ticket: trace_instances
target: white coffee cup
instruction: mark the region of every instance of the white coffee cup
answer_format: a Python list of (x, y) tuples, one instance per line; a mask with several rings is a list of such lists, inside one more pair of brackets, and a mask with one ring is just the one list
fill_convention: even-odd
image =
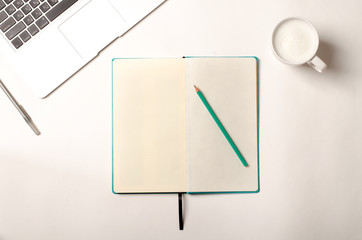
[(293, 17), (294, 18), (288, 18), (280, 22), (275, 28), (273, 32), (272, 39), (272, 45), (273, 51), (276, 57), (282, 62), (286, 64), (294, 66), (298, 66), (307, 63), (312, 67), (319, 72), (323, 72), (327, 66), (316, 54), (319, 44), (319, 39), (318, 34), (314, 26), (306, 19)]

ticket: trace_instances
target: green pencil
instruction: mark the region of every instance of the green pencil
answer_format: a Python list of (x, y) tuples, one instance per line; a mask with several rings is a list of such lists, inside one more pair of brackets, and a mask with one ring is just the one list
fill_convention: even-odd
[(198, 95), (209, 112), (217, 124), (219, 128), (222, 132), (229, 143), (241, 161), (244, 166), (247, 167), (248, 164), (247, 163), (237, 147), (224, 127), (209, 104), (204, 96), (200, 90), (194, 85), (196, 91)]

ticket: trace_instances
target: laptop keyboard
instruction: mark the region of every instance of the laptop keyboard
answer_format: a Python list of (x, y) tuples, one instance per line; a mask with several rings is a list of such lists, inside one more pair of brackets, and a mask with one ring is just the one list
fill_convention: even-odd
[(45, 28), (49, 23), (55, 19), (71, 6), (79, 0), (0, 0), (0, 30), (16, 49), (20, 48), (41, 30)]

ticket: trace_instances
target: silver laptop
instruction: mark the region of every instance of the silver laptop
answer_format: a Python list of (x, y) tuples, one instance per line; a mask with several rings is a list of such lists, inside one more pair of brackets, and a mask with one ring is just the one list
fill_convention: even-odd
[(104, 48), (115, 39), (121, 36), (128, 30), (166, 0), (0, 0), (0, 53), (14, 68), (35, 93), (39, 97), (44, 98), (83, 66), (95, 57)]

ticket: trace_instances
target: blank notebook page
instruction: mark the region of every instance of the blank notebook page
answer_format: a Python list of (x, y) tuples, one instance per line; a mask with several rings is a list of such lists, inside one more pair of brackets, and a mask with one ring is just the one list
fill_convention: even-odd
[(183, 59), (115, 59), (113, 63), (113, 172), (113, 189), (115, 193), (126, 192), (186, 192), (185, 134), (185, 65)]
[[(221, 192), (258, 191), (258, 167), (257, 110), (257, 62), (255, 58), (186, 58), (186, 148), (188, 192)], [(196, 93), (193, 85), (197, 86), (203, 94), (246, 160), (249, 166), (245, 168)]]

